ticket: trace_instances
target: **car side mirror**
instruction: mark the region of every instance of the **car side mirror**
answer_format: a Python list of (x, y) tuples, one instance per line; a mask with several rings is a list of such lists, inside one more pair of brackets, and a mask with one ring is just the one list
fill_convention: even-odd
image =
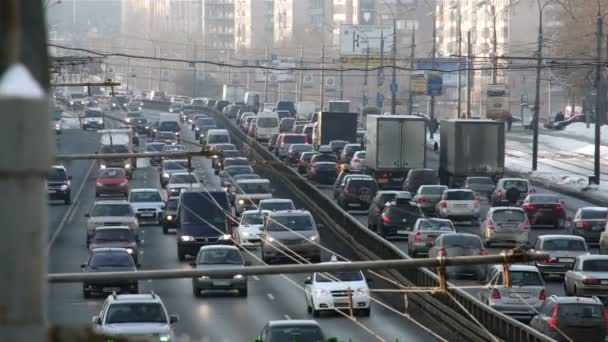
[(72, 180), (72, 176), (70, 176), (72, 175), (68, 176), (68, 180)]
[(87, 264), (84, 263), (79, 266), (84, 269), (85, 267), (86, 269)]
[(179, 321), (179, 316), (175, 314), (171, 315), (170, 316), (170, 322), (171, 324), (175, 323)]
[(311, 285), (312, 283), (312, 278), (310, 277), (306, 277), (305, 281), (304, 279), (304, 284)]
[(374, 283), (374, 279), (372, 278), (366, 278), (366, 282), (369, 284)]
[(136, 268), (139, 268), (137, 269), (141, 268), (141, 264), (137, 263), (136, 266)]
[(251, 261), (247, 260), (249, 261), (245, 261), (244, 264), (244, 266), (251, 266), (252, 265)]
[(257, 338), (256, 336), (255, 342), (263, 342), (263, 339), (262, 338), (258, 336)]
[(536, 189), (531, 189), (532, 194), (533, 193), (536, 193)]
[(215, 169), (214, 171), (215, 175), (219, 175), (220, 171), (219, 169)]
[(96, 315), (97, 316), (93, 316), (91, 320), (91, 323), (95, 325), (100, 325), (101, 323), (101, 317)]

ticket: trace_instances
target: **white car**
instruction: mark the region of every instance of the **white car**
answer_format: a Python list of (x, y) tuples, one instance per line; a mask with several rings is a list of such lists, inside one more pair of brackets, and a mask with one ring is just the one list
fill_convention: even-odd
[(168, 183), (166, 187), (168, 196), (178, 196), (182, 189), (197, 189), (201, 188), (201, 184), (198, 178), (194, 173), (184, 172), (176, 172), (171, 175), (169, 179)]
[(471, 221), (474, 225), (479, 221), (480, 213), (480, 202), (476, 197), (474, 192), (469, 189), (448, 189), (442, 193), (441, 199), (436, 206), (436, 212), (438, 217), (443, 218), (450, 219), (453, 221)]
[(143, 188), (130, 190), (128, 197), (128, 201), (131, 205), (136, 216), (140, 223), (144, 221), (157, 222), (160, 220), (164, 203), (162, 194), (158, 189), (152, 188)]
[(140, 340), (143, 339), (148, 339), (154, 336), (154, 341), (174, 341), (175, 336), (173, 331), (172, 324), (177, 322), (180, 318), (176, 315), (169, 315), (161, 299), (155, 293), (149, 294), (139, 294), (119, 295), (113, 294), (108, 296), (99, 315), (92, 318), (93, 327), (96, 333), (111, 338), (123, 338)]
[(239, 215), (246, 210), (254, 209), (258, 209), (258, 203), (262, 200), (272, 198), (272, 191), (270, 187), (270, 181), (267, 179), (247, 179), (237, 181), (235, 185), (237, 191), (234, 198), (235, 207), (237, 215)]
[(355, 152), (349, 164), (351, 170), (355, 170), (359, 171), (364, 169), (365, 165), (365, 160), (366, 152), (364, 151), (358, 151), (356, 152)]
[(311, 277), (307, 277), (305, 281), (305, 295), (307, 306), (307, 310), (315, 317), (319, 317), (321, 311), (334, 311), (335, 309), (346, 310), (350, 309), (349, 288), (351, 292), (353, 311), (364, 316), (369, 316), (371, 312), (371, 305), (369, 288), (365, 277), (361, 271), (338, 271), (332, 272), (314, 273)]
[(237, 228), (237, 244), (243, 247), (251, 247), (260, 246), (261, 240), (260, 234), (264, 223), (264, 216), (271, 212), (269, 211), (247, 210), (242, 213), (240, 222)]
[(265, 199), (260, 201), (258, 207), (258, 211), (275, 211), (292, 210), (296, 209), (294, 204), (291, 199), (281, 199), (273, 198), (271, 199)]

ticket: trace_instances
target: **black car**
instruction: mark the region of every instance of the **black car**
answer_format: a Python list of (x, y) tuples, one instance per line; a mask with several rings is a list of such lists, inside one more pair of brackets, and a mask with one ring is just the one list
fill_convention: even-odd
[(232, 166), (250, 166), (250, 164), (247, 158), (243, 157), (235, 157), (233, 158), (224, 158), (223, 163), (224, 164), (220, 163), (216, 164), (219, 166), (215, 169), (215, 174), (219, 174), (220, 169), (223, 168), (228, 168)]
[(345, 183), (343, 188), (341, 188), (336, 199), (337, 203), (345, 210), (355, 206), (365, 210), (369, 208), (372, 200), (378, 190), (377, 182), (372, 178), (368, 176), (358, 175), (354, 175), (345, 179)]
[(195, 127), (195, 139), (198, 139), (202, 141), (206, 136), (208, 130), (217, 128), (215, 121), (211, 118), (207, 117), (198, 117), (194, 123)]
[(221, 112), (224, 108), (230, 104), (230, 102), (225, 100), (220, 100), (216, 103), (215, 107), (217, 110)]
[[(222, 151), (224, 159), (231, 158), (238, 158), (243, 157), (242, 153), (240, 151), (236, 150), (225, 150), (223, 151)], [(223, 164), (221, 159), (219, 158), (213, 158), (212, 161), (212, 168), (217, 169), (221, 169), (221, 168)]]
[(138, 240), (134, 232), (127, 226), (103, 226), (95, 228), (89, 247), (90, 250), (94, 250), (100, 248), (125, 248), (136, 264), (138, 261), (139, 249)]
[(317, 182), (323, 184), (331, 184), (335, 181), (336, 177), (337, 163), (333, 161), (314, 161), (310, 160), (312, 161), (308, 164), (307, 176), (309, 180)]
[(52, 166), (47, 175), (47, 189), (50, 200), (62, 200), (66, 204), (71, 204), (71, 181), (72, 177), (67, 175), (66, 168), (60, 165)]
[(231, 233), (228, 214), (231, 209), (227, 193), (222, 189), (215, 190), (210, 189), (205, 191), (182, 191), (180, 194), (177, 211), (178, 222), (177, 227), (177, 253), (179, 261), (184, 261), (187, 255), (194, 257), (198, 254), (199, 248), (206, 245), (221, 244), (234, 244)]
[(295, 115), (296, 111), (296, 110), (294, 102), (290, 101), (280, 101), (277, 103), (276, 110), (279, 111), (287, 111), (291, 114), (289, 115)]
[(341, 155), (342, 151), (347, 144), (349, 144), (349, 142), (348, 141), (340, 140), (332, 140), (334, 141), (330, 141), (329, 144), (330, 147), (337, 157), (338, 157)]
[(319, 153), (315, 151), (310, 151), (312, 152), (305, 152), (301, 153), (300, 158), (298, 161), (298, 173), (302, 174), (306, 174), (308, 169), (308, 165), (310, 161), (315, 155), (319, 154)]
[(407, 191), (413, 194), (417, 192), (418, 188), (422, 185), (438, 185), (439, 181), (438, 176), (436, 171), (432, 169), (411, 169), (408, 173), (406, 178), (403, 183), (403, 191)]
[(275, 148), (277, 146), (275, 146), (278, 139), (279, 134), (272, 134), (268, 142), (268, 150), (272, 152)]
[(341, 171), (336, 178), (336, 179), (333, 185), (333, 195), (334, 199), (336, 199), (339, 191), (341, 191), (341, 188), (345, 185), (344, 180), (347, 176), (352, 175), (361, 175), (361, 173), (357, 171), (353, 171), (348, 169), (342, 168)]
[(572, 235), (580, 236), (584, 238), (587, 243), (600, 243), (600, 238), (605, 229), (608, 219), (608, 208), (602, 207), (584, 207), (578, 209), (573, 218), (570, 227)]
[[(87, 262), (81, 265), (82, 271), (86, 273), (107, 272), (132, 272), (137, 271), (137, 266), (132, 257), (125, 248), (97, 248), (90, 252)], [(138, 293), (138, 280), (96, 280), (94, 281), (87, 281), (83, 282), (83, 294), (84, 298), (91, 298), (93, 294), (110, 294), (114, 292), (119, 293)]]
[(384, 207), (376, 228), (376, 232), (382, 237), (386, 237), (398, 235), (407, 235), (412, 229), (418, 218), (424, 217), (417, 205), (413, 202), (410, 194), (406, 192), (402, 192), (397, 195), (394, 200)]
[(134, 127), (137, 134), (148, 135), (149, 135), (149, 124), (146, 118), (136, 118), (131, 121), (131, 123)]
[(341, 154), (340, 152), (340, 159), (341, 163), (346, 164), (350, 163), (356, 151), (362, 151), (361, 144), (348, 144), (343, 147)]
[(377, 230), (378, 223), (384, 210), (386, 203), (393, 201), (398, 194), (405, 193), (400, 191), (384, 190), (382, 191), (378, 191), (372, 200), (372, 201), (368, 210), (368, 228), (372, 230)]
[(163, 234), (167, 234), (169, 229), (177, 228), (177, 209), (179, 198), (175, 196), (169, 198), (165, 203), (163, 207), (163, 211), (162, 212), (160, 222), (161, 220), (162, 230)]

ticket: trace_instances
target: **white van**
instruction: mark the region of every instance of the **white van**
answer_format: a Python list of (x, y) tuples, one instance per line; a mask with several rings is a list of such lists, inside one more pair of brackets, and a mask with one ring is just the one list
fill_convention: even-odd
[(279, 134), (279, 116), (277, 112), (261, 112), (257, 114), (256, 123), (256, 127), (255, 136), (256, 140), (261, 141), (268, 141), (273, 134)]
[(206, 145), (213, 144), (224, 144), (231, 143), (230, 136), (227, 130), (225, 129), (209, 129), (207, 132), (206, 140), (205, 141)]

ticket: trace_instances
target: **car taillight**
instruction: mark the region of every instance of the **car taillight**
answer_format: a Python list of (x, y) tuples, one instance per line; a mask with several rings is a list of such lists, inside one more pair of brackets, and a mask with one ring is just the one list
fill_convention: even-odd
[(557, 261), (557, 259), (555, 258), (547, 258), (543, 260), (543, 263), (556, 263)]
[(125, 180), (123, 181), (118, 185), (122, 187), (123, 187), (127, 185), (129, 183), (127, 182), (129, 181)]
[(587, 279), (583, 279), (582, 282), (583, 284), (588, 285), (600, 285), (601, 281), (599, 279), (595, 279), (589, 278)]
[(477, 198), (474, 203), (474, 207), (477, 208), (481, 207), (480, 206), (480, 202)]
[(358, 163), (362, 160), (355, 158), (353, 158), (351, 162), (356, 163)]
[(487, 225), (488, 229), (493, 230), (495, 229), (493, 220), (492, 219), (488, 219), (487, 221)]
[(608, 310), (606, 309), (605, 309), (604, 313), (605, 321), (608, 329)]
[(553, 310), (552, 313), (551, 317), (548, 322), (548, 324), (551, 330), (553, 331), (557, 331), (558, 319), (558, 311), (559, 305), (556, 305)]
[(389, 178), (389, 174), (390, 173), (387, 172), (383, 173), (383, 174), (381, 178)]
[(293, 151), (291, 153), (290, 151), (290, 156), (293, 157), (297, 156), (297, 152)]
[(489, 255), (488, 251), (484, 249), (484, 250), (481, 251), (481, 255), (484, 256), (485, 256)]
[(526, 219), (524, 223), (523, 229), (526, 231), (530, 230), (530, 224), (528, 220)]
[(389, 223), (391, 222), (390, 217), (389, 218), (386, 214), (382, 214), (382, 220), (384, 224)]
[(104, 184), (100, 182), (96, 182), (96, 186), (98, 187), (102, 187), (103, 185)]
[(576, 222), (575, 226), (578, 228), (588, 228), (589, 226), (590, 225), (583, 221), (580, 221)]
[(425, 203), (428, 201), (424, 198), (419, 198), (418, 201), (419, 204)]
[(498, 200), (502, 199), (503, 195), (502, 190), (498, 190), (496, 194), (497, 199), (500, 199)]
[(443, 248), (438, 251), (438, 256), (440, 256), (445, 257), (446, 255), (446, 253), (445, 248), (444, 250)]
[(496, 300), (500, 300), (501, 298), (500, 292), (496, 289), (493, 289), (491, 296), (492, 299)]
[(554, 209), (558, 211), (562, 211), (565, 210), (565, 205), (561, 204), (558, 204), (554, 206)]
[(538, 208), (534, 205), (527, 204), (529, 205), (525, 205), (524, 208), (527, 211), (536, 211), (537, 209)]
[(378, 207), (376, 207), (375, 210), (376, 214), (379, 215), (381, 214), (382, 210)]
[(442, 208), (447, 208), (448, 204), (447, 201), (444, 200), (440, 202), (441, 209)]
[(539, 298), (537, 299), (542, 300), (546, 300), (546, 294), (544, 289), (542, 289), (539, 295)]
[(420, 241), (422, 240), (421, 237), (420, 233), (418, 231), (415, 236), (415, 241)]

